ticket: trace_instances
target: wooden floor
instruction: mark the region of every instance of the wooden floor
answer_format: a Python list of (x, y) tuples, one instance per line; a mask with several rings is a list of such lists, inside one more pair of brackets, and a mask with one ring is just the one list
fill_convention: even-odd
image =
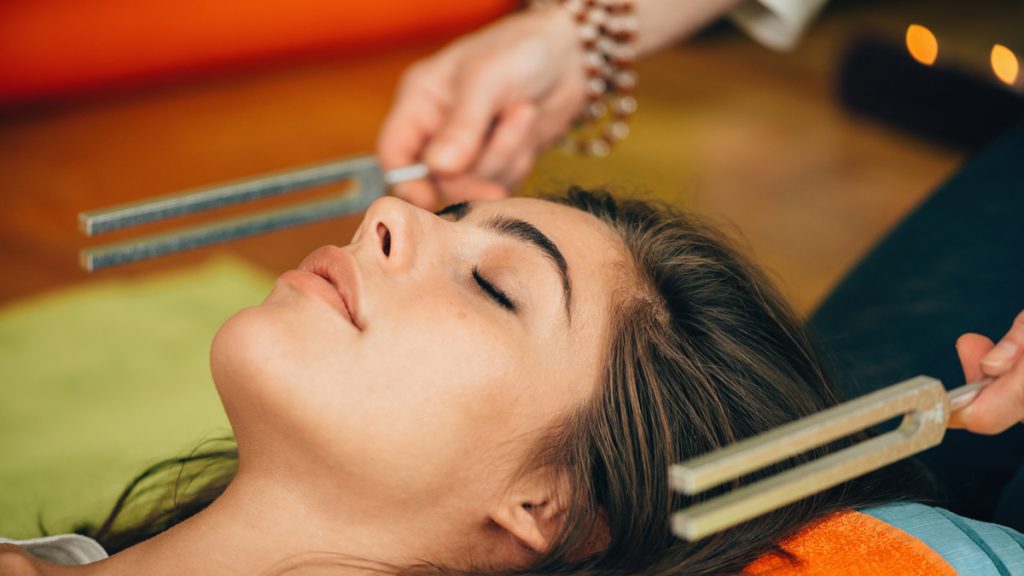
[[(803, 313), (811, 309), (870, 245), (957, 167), (965, 155), (850, 114), (837, 103), (832, 86), (836, 56), (848, 38), (869, 25), (899, 39), (916, 12), (933, 4), (920, 0), (833, 5), (794, 54), (775, 54), (726, 28), (642, 62), (639, 68), (641, 86), (632, 135), (607, 161), (581, 160), (554, 154), (545, 157), (527, 188), (560, 186), (568, 183), (603, 184), (622, 191), (646, 191), (731, 224)], [(0, 303), (99, 278), (137, 275), (188, 264), (209, 256), (210, 249), (90, 276), (77, 269), (77, 249), (90, 243), (76, 232), (76, 215), (79, 211), (276, 169), (371, 151), (401, 69), (438, 47), (433, 44), (357, 60), (320, 61), (4, 114), (0, 119), (0, 199)], [(236, 242), (224, 248), (276, 273), (293, 266), (314, 246), (347, 242), (359, 218), (349, 218)]]

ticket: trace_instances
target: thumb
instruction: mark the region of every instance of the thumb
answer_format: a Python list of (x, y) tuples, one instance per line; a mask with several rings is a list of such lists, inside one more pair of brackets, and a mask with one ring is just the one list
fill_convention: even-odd
[[(994, 343), (988, 338), (979, 334), (967, 333), (959, 337), (956, 343), (956, 350), (962, 366), (966, 383), (978, 382), (985, 377), (981, 367), (981, 359), (994, 347)], [(947, 427), (954, 428), (971, 428), (975, 423), (971, 408), (969, 406), (951, 414)]]
[(426, 162), (433, 172), (444, 174), (455, 174), (466, 170), (476, 159), (482, 150), (485, 137), (500, 109), (500, 92), (497, 85), (483, 67), (476, 67), (466, 72), (460, 83), (453, 103), (449, 120), (428, 147), (425, 156)]

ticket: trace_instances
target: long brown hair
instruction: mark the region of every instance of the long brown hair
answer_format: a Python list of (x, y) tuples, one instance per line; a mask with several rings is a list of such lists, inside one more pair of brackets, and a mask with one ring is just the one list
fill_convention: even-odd
[[(505, 574), (733, 574), (810, 522), (841, 510), (894, 500), (906, 489), (896, 482), (918, 480), (917, 469), (907, 465), (858, 479), (694, 543), (678, 540), (669, 533), (670, 513), (695, 501), (669, 491), (668, 466), (832, 406), (841, 399), (798, 319), (764, 275), (752, 265), (712, 226), (666, 205), (636, 200), (616, 200), (604, 191), (589, 192), (573, 187), (564, 195), (547, 199), (590, 213), (617, 231), (630, 257), (621, 291), (608, 297), (613, 319), (603, 381), (594, 397), (547, 435), (529, 466), (554, 466), (564, 471), (573, 490), (561, 533), (552, 547), (529, 568)], [(200, 511), (226, 489), (237, 467), (237, 452), (230, 446), (205, 450), (149, 468), (131, 483), (100, 527), (81, 527), (112, 553), (156, 534)], [(405, 574), (468, 573), (450, 568), (426, 565), (395, 568)], [(788, 461), (743, 481), (779, 471), (851, 440)], [(598, 525), (606, 528), (602, 550), (592, 551)], [(144, 497), (162, 485), (166, 491), (155, 499)], [(168, 484), (161, 473), (175, 475)], [(125, 511), (142, 507), (142, 514)]]

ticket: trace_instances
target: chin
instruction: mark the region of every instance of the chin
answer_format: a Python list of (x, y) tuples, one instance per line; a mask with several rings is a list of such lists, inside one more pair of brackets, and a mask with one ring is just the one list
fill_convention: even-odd
[(211, 373), (219, 395), (233, 427), (240, 414), (265, 414), (284, 408), (294, 394), (287, 388), (292, 384), (297, 366), (301, 361), (298, 355), (303, 344), (294, 324), (294, 314), (280, 307), (261, 305), (240, 310), (225, 321), (216, 333), (211, 346), (210, 359)]
[(276, 287), (262, 304), (241, 309), (226, 320), (217, 331), (211, 346), (211, 370), (215, 383), (221, 393), (237, 384), (252, 387), (255, 383), (265, 381), (278, 381), (289, 373), (289, 365), (294, 369), (303, 341), (303, 332), (309, 329), (302, 324), (306, 321), (303, 306), (304, 302), (285, 298)]
[(210, 352), (210, 367), (213, 380), (233, 428), (237, 428), (236, 424), (237, 416), (243, 409), (246, 383), (257, 381), (260, 377), (260, 364), (258, 360), (262, 347), (262, 343), (266, 340), (266, 324), (258, 307), (241, 309), (227, 319), (219, 328), (212, 341)]
[(278, 373), (288, 367), (282, 360), (282, 345), (287, 337), (286, 331), (282, 329), (282, 311), (267, 306), (257, 306), (239, 310), (224, 322), (218, 330), (211, 344), (210, 357), (211, 374), (240, 451), (248, 455), (259, 453), (255, 460), (264, 461), (268, 455), (281, 452), (275, 441), (275, 430), (289, 429), (291, 423), (288, 418), (289, 408), (285, 404), (288, 394), (282, 388), (288, 384)]
[(264, 446), (269, 439), (276, 441), (307, 439), (318, 434), (316, 428), (324, 416), (323, 401), (325, 390), (333, 382), (326, 378), (318, 378), (339, 369), (316, 360), (327, 355), (322, 332), (310, 329), (310, 318), (319, 312), (319, 308), (304, 308), (301, 301), (299, 306), (270, 303), (240, 310), (224, 322), (213, 339), (210, 356), (211, 373), (223, 406), (241, 446), (244, 437)]

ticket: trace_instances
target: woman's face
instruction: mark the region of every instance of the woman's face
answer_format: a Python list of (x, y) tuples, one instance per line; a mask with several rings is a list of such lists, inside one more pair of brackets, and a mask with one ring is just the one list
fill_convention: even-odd
[(303, 484), (306, 490), (338, 491), (377, 512), (391, 507), (458, 511), (473, 515), (503, 494), (540, 434), (587, 400), (601, 379), (612, 295), (620, 280), (623, 246), (610, 228), (595, 218), (575, 209), (540, 200), (518, 199), (457, 205), (435, 215), (390, 197), (375, 201), (348, 247), (325, 246), (313, 252), (293, 271), (283, 273), (262, 305), (242, 310), (226, 322), (215, 339), (211, 356), (214, 378), (237, 437), (244, 469), (247, 461)]

